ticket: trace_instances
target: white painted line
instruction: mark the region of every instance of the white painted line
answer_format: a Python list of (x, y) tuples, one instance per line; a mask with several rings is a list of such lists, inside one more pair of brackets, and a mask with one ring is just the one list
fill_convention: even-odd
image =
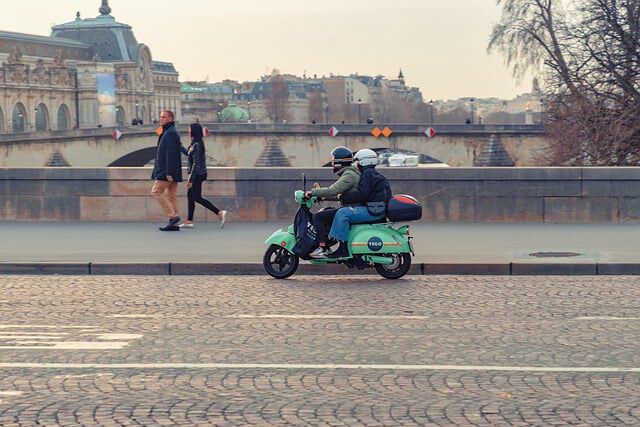
[[(123, 341), (95, 342), (81, 341), (83, 342), (66, 341), (64, 342), (22, 342), (28, 345), (7, 346), (0, 346), (0, 350), (118, 350), (123, 348), (130, 343)], [(36, 345), (29, 345), (30, 344), (38, 344)]]
[(155, 315), (139, 314), (115, 314), (110, 317), (117, 318), (135, 319), (140, 318), (152, 318), (159, 317)]
[(0, 369), (86, 369), (90, 370), (101, 369), (134, 369), (151, 370), (174, 369), (260, 369), (299, 370), (393, 370), (416, 371), (488, 371), (511, 372), (542, 372), (561, 373), (565, 372), (598, 373), (613, 373), (617, 372), (640, 373), (640, 367), (555, 367), (533, 366), (494, 366), (472, 365), (414, 365), (380, 364), (376, 365), (358, 364), (272, 364), (250, 363), (158, 363), (86, 364), (64, 363), (0, 363)]
[(0, 391), (0, 396), (9, 397), (19, 396), (23, 394), (23, 392), (17, 391)]
[(66, 335), (70, 335), (69, 334), (68, 332), (35, 332), (17, 331), (19, 332), (13, 331), (2, 331), (3, 336), (14, 336), (18, 335), (31, 336), (38, 336), (42, 335), (58, 337), (62, 338)]
[(623, 317), (603, 316), (585, 316), (581, 317), (577, 317), (574, 319), (579, 320), (594, 320), (615, 321), (640, 320), (640, 317)]
[(0, 335), (0, 339), (7, 340), (52, 340), (59, 339), (64, 338), (59, 336), (54, 336), (46, 335), (48, 336), (40, 335)]
[(48, 325), (0, 325), (0, 329), (97, 329), (93, 326), (70, 326)]
[(383, 320), (426, 320), (432, 318), (429, 316), (395, 315), (294, 315), (273, 314), (269, 315), (237, 315), (225, 316), (225, 318), (236, 319), (318, 319), (327, 320), (350, 319)]
[(108, 340), (129, 340), (140, 339), (144, 336), (141, 334), (124, 334), (112, 333), (108, 333), (106, 334), (99, 334), (96, 336), (98, 339), (110, 341)]

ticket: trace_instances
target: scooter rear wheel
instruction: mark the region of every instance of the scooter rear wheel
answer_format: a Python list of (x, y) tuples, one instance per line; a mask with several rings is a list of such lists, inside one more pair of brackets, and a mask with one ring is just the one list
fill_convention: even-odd
[(263, 258), (263, 266), (266, 272), (273, 277), (279, 279), (284, 279), (294, 274), (299, 266), (299, 258), (282, 247), (277, 245), (270, 245), (267, 249)]
[(389, 279), (398, 279), (404, 276), (409, 270), (411, 266), (411, 255), (407, 253), (400, 254), (393, 254), (394, 263), (387, 265), (380, 264), (376, 263), (375, 266), (376, 271), (383, 277)]

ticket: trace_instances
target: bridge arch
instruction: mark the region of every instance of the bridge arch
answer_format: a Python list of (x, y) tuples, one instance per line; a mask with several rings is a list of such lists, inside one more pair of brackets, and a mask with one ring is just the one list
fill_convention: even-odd
[(156, 147), (152, 146), (153, 147), (147, 147), (127, 154), (112, 162), (108, 167), (141, 167), (147, 165), (151, 161), (155, 159)]
[(35, 130), (39, 132), (44, 132), (50, 129), (49, 123), (50, 125), (49, 111), (44, 103), (40, 103), (36, 108), (35, 121)]
[(18, 102), (14, 107), (12, 115), (12, 132), (15, 133), (25, 132), (25, 125), (27, 117), (26, 109), (22, 103)]
[(69, 130), (70, 115), (68, 107), (64, 103), (58, 108), (57, 117), (57, 130)]

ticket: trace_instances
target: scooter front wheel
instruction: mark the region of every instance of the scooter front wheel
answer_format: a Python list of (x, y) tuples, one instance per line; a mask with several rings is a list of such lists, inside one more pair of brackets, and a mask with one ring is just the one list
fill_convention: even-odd
[(383, 277), (389, 279), (398, 279), (404, 276), (409, 270), (411, 266), (411, 255), (407, 253), (400, 254), (393, 254), (394, 263), (387, 265), (375, 263), (375, 267), (376, 271)]
[(273, 277), (279, 279), (284, 279), (294, 274), (298, 268), (299, 262), (299, 258), (282, 247), (277, 245), (270, 245), (267, 249), (263, 258), (263, 266), (266, 272)]

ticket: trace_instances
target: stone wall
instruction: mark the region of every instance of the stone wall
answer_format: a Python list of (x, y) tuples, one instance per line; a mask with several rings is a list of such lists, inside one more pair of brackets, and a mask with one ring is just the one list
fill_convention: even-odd
[[(441, 168), (382, 169), (383, 173), (391, 180), (394, 193), (412, 194), (423, 202), (423, 222), (640, 222), (640, 168)], [(89, 221), (128, 222), (164, 220), (160, 208), (150, 195), (150, 168), (113, 168), (93, 169), (59, 168), (19, 169), (0, 168), (0, 221), (57, 221), (66, 222)], [(302, 173), (306, 174), (309, 188), (315, 181), (328, 186), (334, 178), (329, 169), (267, 168), (213, 168), (209, 170), (210, 181), (205, 183), (203, 194), (216, 205), (232, 212), (234, 221), (289, 221), (298, 207), (293, 202), (293, 190), (302, 188)], [(182, 183), (179, 194), (179, 205), (186, 214), (186, 189)], [(212, 215), (198, 206), (196, 221), (213, 220)]]

